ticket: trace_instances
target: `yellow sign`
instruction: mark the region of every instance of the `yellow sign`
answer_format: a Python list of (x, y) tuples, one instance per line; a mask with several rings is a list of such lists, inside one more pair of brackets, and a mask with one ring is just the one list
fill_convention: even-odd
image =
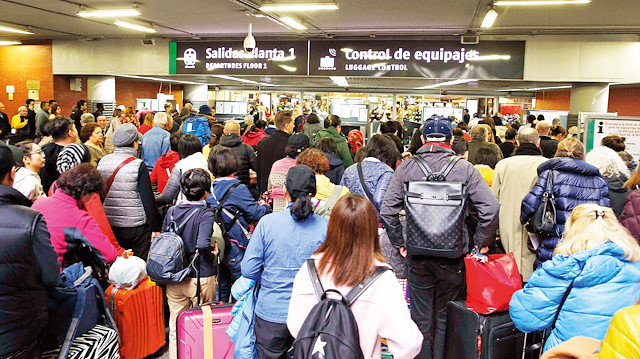
[(28, 90), (39, 90), (40, 88), (40, 81), (38, 80), (27, 80), (26, 82), (26, 86)]

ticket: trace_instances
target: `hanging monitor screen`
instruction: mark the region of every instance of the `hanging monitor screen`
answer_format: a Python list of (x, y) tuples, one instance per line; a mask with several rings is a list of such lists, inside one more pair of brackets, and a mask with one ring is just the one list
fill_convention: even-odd
[(523, 79), (525, 41), (483, 41), (475, 45), (462, 45), (457, 41), (395, 41), (391, 40), (375, 41), (345, 41), (319, 40), (310, 42), (309, 75), (334, 76), (408, 77), (482, 79)]
[(170, 74), (177, 74), (242, 75), (307, 75), (307, 69), (308, 41), (290, 41), (286, 42), (266, 41), (258, 41), (256, 48), (249, 52), (244, 50), (242, 40), (238, 41), (202, 42), (170, 42)]

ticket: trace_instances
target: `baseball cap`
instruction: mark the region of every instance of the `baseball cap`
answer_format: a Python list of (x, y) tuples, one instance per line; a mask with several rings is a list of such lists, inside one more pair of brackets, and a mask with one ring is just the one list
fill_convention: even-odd
[(302, 133), (298, 133), (292, 135), (288, 138), (287, 145), (295, 148), (299, 150), (303, 150), (309, 148), (310, 144), (310, 141), (308, 136)]
[(423, 131), (423, 135), (426, 141), (435, 141), (439, 142), (444, 141), (451, 138), (453, 134), (453, 129), (451, 123), (447, 118), (443, 117), (429, 118), (424, 124)]
[(316, 181), (315, 172), (309, 167), (305, 165), (297, 165), (289, 169), (286, 179), (286, 190), (293, 200), (294, 200), (305, 194), (312, 196), (316, 195)]

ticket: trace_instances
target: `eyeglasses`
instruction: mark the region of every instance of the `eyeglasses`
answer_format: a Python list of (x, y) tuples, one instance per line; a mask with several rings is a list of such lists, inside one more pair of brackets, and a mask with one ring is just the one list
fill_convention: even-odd
[(41, 150), (40, 150), (33, 152), (29, 153), (30, 157), (32, 155), (38, 154), (39, 155), (43, 154), (43, 151)]

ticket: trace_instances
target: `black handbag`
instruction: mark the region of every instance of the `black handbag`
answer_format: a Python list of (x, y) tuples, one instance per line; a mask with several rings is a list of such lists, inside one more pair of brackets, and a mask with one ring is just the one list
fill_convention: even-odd
[(526, 225), (527, 231), (533, 233), (545, 236), (552, 236), (555, 234), (556, 218), (555, 197), (553, 193), (553, 172), (551, 169), (548, 174), (544, 192), (540, 204), (529, 221)]

